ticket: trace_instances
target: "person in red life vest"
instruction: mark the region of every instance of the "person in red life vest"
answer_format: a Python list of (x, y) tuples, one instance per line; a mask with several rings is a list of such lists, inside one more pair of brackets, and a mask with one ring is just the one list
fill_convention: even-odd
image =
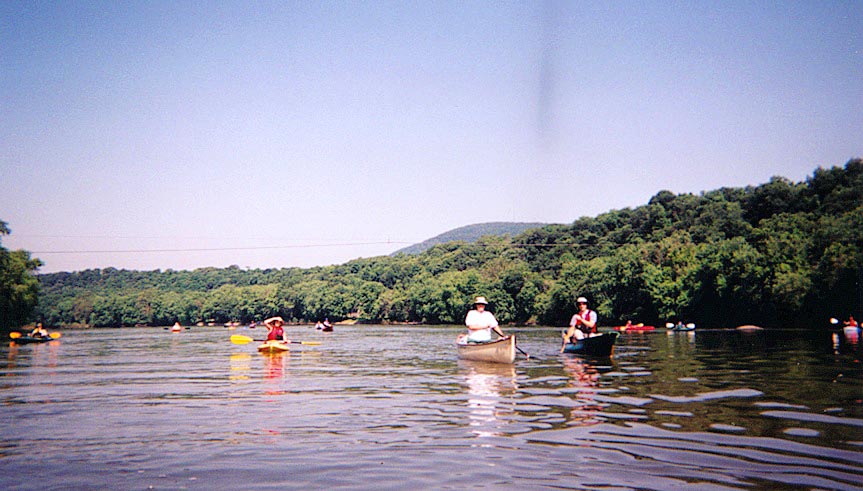
[(574, 343), (578, 340), (583, 339), (589, 335), (597, 332), (596, 326), (597, 322), (597, 314), (588, 308), (588, 303), (586, 297), (579, 297), (576, 301), (578, 307), (578, 311), (571, 319), (568, 330), (563, 332), (563, 344), (561, 348), (562, 353), (564, 349), (564, 345), (568, 342)]
[(849, 321), (844, 321), (844, 325), (851, 327), (859, 327), (859, 323), (855, 320), (853, 316), (849, 316)]
[(272, 317), (264, 321), (264, 325), (268, 330), (267, 339), (268, 341), (275, 340), (279, 340), (290, 343), (290, 341), (283, 327), (285, 323), (281, 317)]

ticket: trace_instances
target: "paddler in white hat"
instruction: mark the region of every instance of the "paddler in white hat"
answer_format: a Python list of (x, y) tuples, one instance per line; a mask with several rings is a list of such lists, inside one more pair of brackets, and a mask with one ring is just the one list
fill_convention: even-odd
[(491, 341), (491, 331), (494, 330), (499, 336), (504, 337), (503, 333), (499, 327), (497, 320), (491, 312), (485, 310), (488, 303), (484, 296), (477, 296), (474, 303), (475, 308), (469, 311), (465, 320), (465, 324), (469, 331), (467, 338), (467, 342), (486, 342)]

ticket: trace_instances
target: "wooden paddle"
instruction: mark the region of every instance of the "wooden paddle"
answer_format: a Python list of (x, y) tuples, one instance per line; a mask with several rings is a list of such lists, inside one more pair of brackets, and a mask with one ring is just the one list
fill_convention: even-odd
[[(242, 345), (247, 344), (251, 342), (264, 342), (267, 340), (256, 340), (250, 337), (241, 335), (232, 335), (229, 340), (234, 344)], [(296, 344), (317, 346), (323, 344), (320, 342), (298, 341), (289, 341), (290, 344)]]
[[(13, 339), (17, 339), (23, 336), (21, 333), (17, 332), (11, 332), (10, 334), (10, 338)], [(49, 335), (52, 339), (59, 339), (62, 335), (63, 334), (58, 332), (54, 332)]]

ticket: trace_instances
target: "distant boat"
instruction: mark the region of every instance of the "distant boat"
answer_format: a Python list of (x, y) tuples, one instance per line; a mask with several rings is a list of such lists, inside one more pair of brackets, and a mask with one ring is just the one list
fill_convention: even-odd
[(755, 332), (763, 330), (763, 328), (755, 325), (741, 325), (736, 328), (737, 331), (746, 332)]
[(615, 330), (621, 332), (647, 332), (654, 331), (656, 327), (642, 324), (635, 324), (633, 325), (618, 326), (614, 327)]
[(183, 328), (179, 323), (180, 322), (174, 322), (176, 323), (172, 326), (171, 331), (175, 333), (180, 332), (184, 329)]
[(696, 327), (694, 323), (690, 323), (685, 325), (681, 323), (678, 323), (678, 324), (668, 328), (670, 332), (671, 331), (694, 331)]
[(848, 342), (853, 344), (857, 344), (860, 338), (861, 334), (861, 326), (843, 326), (843, 334)]

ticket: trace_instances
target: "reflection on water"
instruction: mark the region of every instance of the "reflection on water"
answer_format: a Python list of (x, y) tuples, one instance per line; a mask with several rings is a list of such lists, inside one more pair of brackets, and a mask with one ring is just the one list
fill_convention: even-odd
[(251, 369), (251, 355), (246, 353), (235, 353), (230, 355), (230, 365), (231, 375), (228, 377), (232, 380), (245, 380), (249, 378), (249, 373)]
[[(367, 489), (673, 489), (749, 490), (802, 489), (860, 490), (863, 479), (863, 376), (858, 349), (842, 338), (837, 347), (831, 333), (765, 332), (744, 336), (731, 330), (621, 335), (613, 358), (599, 360), (559, 354), (557, 329), (517, 329), (521, 346), (533, 356), (511, 365), (458, 361), (451, 340), (461, 327), (346, 326), (326, 335), (295, 327), (289, 336), (323, 343), (273, 355), (259, 354), (255, 345), (230, 345), (227, 332), (193, 328), (179, 336), (157, 329), (69, 331), (57, 343), (3, 347), (6, 364), (0, 368), (0, 481), (3, 489), (92, 489), (95, 482), (103, 489), (268, 489), (337, 487)], [(33, 456), (64, 465), (32, 467)]]
[(470, 424), (473, 433), (479, 437), (502, 436), (501, 428), (507, 424), (507, 418), (514, 413), (502, 397), (512, 395), (517, 389), (516, 374), (514, 365), (501, 364), (460, 360), (459, 364), (463, 371), (469, 395), (468, 401)]
[(290, 352), (280, 352), (278, 353), (270, 353), (262, 355), (265, 365), (265, 373), (264, 377), (268, 380), (279, 379), (284, 376), (284, 368), (286, 361), (290, 356)]
[(603, 419), (596, 416), (607, 406), (596, 400), (597, 392), (597, 385), (600, 375), (596, 367), (579, 357), (563, 356), (563, 371), (569, 375), (568, 387), (576, 389), (575, 394), (576, 407), (571, 410), (569, 424), (575, 426), (584, 426), (602, 423)]

